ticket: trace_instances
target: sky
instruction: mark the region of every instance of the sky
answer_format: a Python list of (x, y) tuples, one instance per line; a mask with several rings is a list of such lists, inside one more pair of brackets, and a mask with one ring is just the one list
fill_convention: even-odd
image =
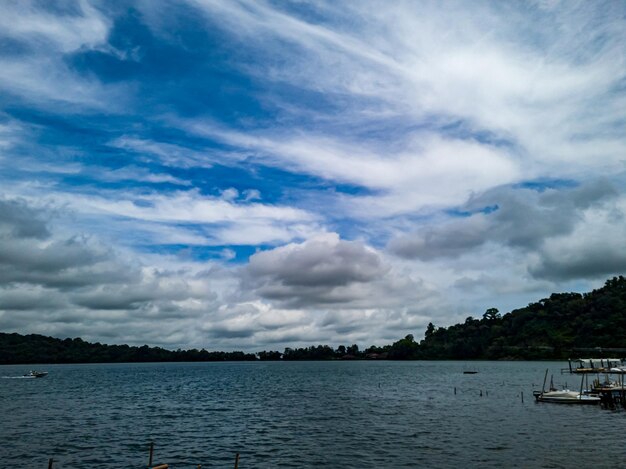
[(585, 292), (602, 286), (609, 277), (626, 273), (626, 3), (621, 1), (330, 1), (144, 0), (107, 2), (103, 0), (47, 1), (8, 0), (0, 3), (0, 331), (74, 337), (100, 343), (255, 351), (323, 344), (385, 345), (412, 333), (419, 341), (429, 322), (446, 327), (494, 307), (505, 313), (558, 292)]

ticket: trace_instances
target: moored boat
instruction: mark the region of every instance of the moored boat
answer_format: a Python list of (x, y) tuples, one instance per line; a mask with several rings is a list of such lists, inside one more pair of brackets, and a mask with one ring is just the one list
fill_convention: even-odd
[(533, 394), (537, 402), (555, 403), (562, 404), (582, 404), (593, 405), (601, 403), (601, 398), (596, 394), (585, 392), (583, 392), (584, 376), (582, 378), (580, 391), (572, 391), (567, 389), (559, 390), (555, 389), (551, 379), (549, 391), (545, 391), (548, 369), (546, 369), (543, 385), (541, 391), (534, 391)]
[(557, 390), (555, 391), (551, 391), (541, 392), (537, 391), (533, 393), (537, 402), (555, 403), (564, 404), (585, 404), (589, 405), (600, 404), (601, 400), (599, 396), (592, 394), (586, 394), (575, 391), (565, 390)]

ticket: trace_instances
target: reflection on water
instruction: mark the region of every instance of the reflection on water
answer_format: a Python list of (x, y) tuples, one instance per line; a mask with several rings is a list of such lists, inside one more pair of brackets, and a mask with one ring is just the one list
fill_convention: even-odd
[[(556, 382), (576, 386), (577, 377), (559, 374), (562, 363), (528, 362), (481, 362), (471, 366), (480, 372), (471, 376), (462, 373), (468, 364), (459, 362), (289, 362), (162, 364), (70, 365), (45, 366), (50, 373), (46, 378), (24, 380), (0, 379), (0, 460), (6, 468), (45, 468), (49, 457), (56, 459), (55, 468), (97, 467), (146, 468), (149, 442), (155, 441), (155, 462), (167, 462), (171, 468), (233, 467), (235, 453), (241, 453), (240, 468), (310, 467), (345, 468), (430, 467), (606, 467), (623, 459), (621, 428), (626, 414), (597, 408), (536, 404), (532, 398), (533, 385), (540, 387), (546, 367), (550, 367)], [(18, 376), (24, 373), (24, 366), (0, 366), (0, 376)]]

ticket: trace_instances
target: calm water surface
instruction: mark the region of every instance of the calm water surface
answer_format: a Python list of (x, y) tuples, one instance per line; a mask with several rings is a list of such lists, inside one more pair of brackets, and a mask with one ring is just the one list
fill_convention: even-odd
[[(623, 437), (626, 412), (535, 403), (532, 398), (533, 385), (540, 388), (546, 367), (554, 374), (555, 384), (567, 384), (576, 390), (580, 384), (577, 377), (559, 372), (564, 363), (526, 362), (354, 362), (299, 362), (152, 364), (52, 365), (36, 367), (50, 372), (44, 379), (0, 379), (0, 463), (7, 468), (47, 468), (48, 457), (55, 458), (54, 468), (145, 468), (148, 458), (148, 442), (155, 441), (155, 463), (168, 463), (171, 468), (233, 468), (235, 453), (240, 452), (240, 468), (283, 468), (522, 467), (570, 468), (575, 467), (619, 467), (624, 464), (625, 447)], [(0, 376), (20, 376), (30, 366), (0, 366)], [(463, 369), (478, 369), (478, 375), (463, 375)]]

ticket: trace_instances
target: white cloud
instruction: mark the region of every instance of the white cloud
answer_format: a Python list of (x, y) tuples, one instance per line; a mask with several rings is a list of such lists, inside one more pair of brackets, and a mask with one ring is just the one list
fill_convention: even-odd
[(82, 76), (70, 67), (65, 59), (72, 53), (79, 51), (100, 50), (105, 53), (116, 53), (107, 46), (107, 39), (112, 22), (87, 1), (83, 0), (61, 14), (58, 9), (47, 11), (33, 1), (3, 3), (0, 18), (0, 28), (2, 36), (10, 38), (22, 50), (20, 54), (5, 54), (0, 57), (0, 89), (9, 95), (44, 108), (50, 105), (55, 111), (68, 110), (82, 112), (97, 109), (113, 112), (122, 112), (122, 103), (128, 103), (128, 87), (123, 84), (111, 84), (105, 85), (93, 77)]
[(269, 221), (273, 220), (294, 222), (303, 221), (313, 221), (313, 216), (304, 211), (288, 207), (280, 207), (258, 204), (234, 204), (227, 200), (204, 196), (195, 191), (180, 192), (169, 195), (156, 194), (143, 196), (139, 195), (127, 200), (112, 201), (102, 198), (84, 198), (83, 203), (93, 209), (121, 216), (139, 219), (157, 221), (171, 221), (195, 223), (204, 223), (237, 222), (243, 220), (250, 220)]
[(356, 142), (348, 142), (312, 135), (263, 137), (219, 129), (211, 125), (187, 122), (185, 127), (202, 135), (210, 136), (252, 152), (263, 163), (290, 169), (295, 172), (305, 173), (340, 182), (361, 185), (368, 188), (383, 191), (383, 196), (371, 196), (349, 201), (361, 217), (367, 212), (374, 217), (392, 216), (400, 213), (418, 210), (424, 207), (460, 204), (474, 191), (481, 191), (493, 186), (512, 182), (521, 178), (523, 171), (507, 151), (473, 141), (455, 140), (431, 134), (421, 134), (412, 139), (399, 151), (367, 148)]
[(613, 275), (623, 274), (626, 270), (626, 197), (622, 197), (616, 201), (599, 206), (591, 207), (581, 213), (581, 217), (575, 228), (565, 235), (545, 240), (540, 256), (530, 267), (530, 271), (534, 276), (555, 281), (585, 278), (594, 278), (601, 281)]
[(60, 15), (58, 11), (52, 12), (43, 11), (35, 2), (28, 0), (17, 2), (8, 2), (2, 6), (3, 13), (0, 17), (0, 27), (5, 35), (28, 42), (36, 43), (46, 47), (54, 47), (65, 53), (76, 50), (82, 47), (96, 47), (106, 40), (111, 22), (91, 6), (88, 1), (82, 0), (75, 4), (73, 10)]
[[(334, 232), (313, 237), (301, 243), (293, 243), (253, 255), (244, 271), (243, 290), (252, 292), (278, 308), (326, 312), (331, 311), (353, 311), (349, 317), (362, 314), (364, 319), (369, 314), (380, 315), (382, 311), (407, 311), (407, 299), (411, 298), (412, 307), (425, 307), (436, 295), (421, 279), (410, 272), (393, 266), (381, 253), (359, 241), (348, 241), (340, 239)], [(355, 330), (365, 331), (361, 326), (355, 326)]]
[[(181, 168), (197, 167), (210, 168), (215, 162), (220, 160), (222, 153), (214, 149), (210, 151), (199, 151), (173, 144), (137, 138), (125, 135), (112, 140), (109, 144), (110, 146), (136, 153), (143, 159), (147, 161), (155, 160), (166, 166)], [(234, 157), (231, 152), (227, 157), (232, 160)]]
[(131, 165), (127, 166), (113, 170), (103, 170), (103, 168), (83, 168), (83, 174), (89, 175), (95, 179), (112, 182), (130, 181), (156, 183), (166, 183), (189, 187), (191, 183), (163, 172), (154, 172), (144, 168)]
[[(359, 185), (375, 192), (366, 196), (336, 197), (334, 209), (356, 219), (385, 218), (463, 204), (471, 194), (518, 181), (554, 176), (578, 179), (623, 170), (626, 141), (622, 131), (624, 98), (619, 85), (626, 76), (626, 62), (621, 51), (626, 29), (618, 11), (606, 14), (592, 5), (572, 2), (548, 13), (533, 4), (528, 9), (479, 1), (470, 9), (448, 4), (379, 3), (331, 5), (325, 4), (312, 7), (335, 21), (310, 23), (273, 5), (258, 2), (252, 6), (235, 2), (193, 1), (207, 13), (207, 21), (216, 23), (238, 41), (261, 37), (259, 44), (272, 44), (271, 52), (291, 59), (286, 63), (257, 64), (247, 72), (261, 74), (276, 83), (284, 83), (333, 96), (351, 95), (352, 99), (333, 110), (332, 118), (318, 110), (315, 131), (289, 128), (240, 132), (204, 120), (174, 122), (179, 127), (237, 148), (233, 158), (244, 152), (259, 162), (337, 182)], [(408, 130), (371, 138), (360, 129), (391, 128), (397, 120)], [(302, 115), (303, 110), (286, 104), (283, 109)], [(340, 27), (350, 17), (350, 29)]]
[(199, 318), (208, 311), (216, 310), (221, 303), (229, 300), (229, 291), (233, 291), (237, 283), (234, 273), (211, 263), (182, 262), (166, 256), (140, 256), (121, 249), (113, 250), (102, 245), (96, 238), (66, 239), (53, 230), (49, 230), (45, 212), (19, 200), (1, 200), (0, 211), (3, 215), (0, 232), (0, 322), (3, 330), (27, 331), (58, 336), (79, 335), (87, 340), (109, 340), (114, 343), (142, 344), (151, 339), (155, 343), (180, 345), (184, 344), (207, 345), (207, 339), (196, 334)]
[(111, 233), (111, 242), (131, 241), (143, 236), (145, 241), (158, 244), (179, 243), (205, 245), (272, 244), (307, 237), (320, 230), (317, 215), (297, 208), (234, 200), (202, 195), (196, 189), (165, 194), (122, 192), (103, 193), (99, 196), (48, 192), (45, 196), (31, 196), (30, 200), (47, 200), (52, 204), (70, 209), (77, 214), (87, 230), (96, 229), (102, 234)]
[[(552, 8), (546, 3), (472, 2), (316, 2), (307, 5), (308, 17), (299, 14), (299, 3), (190, 0), (184, 14), (168, 22), (177, 5), (157, 2), (134, 2), (139, 22), (172, 50), (187, 45), (177, 29), (181, 18), (199, 11), (194, 24), (204, 21), (221, 54), (228, 51), (227, 72), (247, 84), (242, 100), (257, 100), (258, 116), (233, 100), (223, 107), (175, 105), (175, 95), (149, 96), (150, 103), (139, 102), (144, 90), (140, 75), (113, 85), (72, 65), (72, 56), (91, 52), (124, 62), (141, 62), (141, 50), (118, 51), (109, 42), (114, 22), (125, 14), (88, 1), (58, 6), (32, 2), (10, 2), (0, 6), (0, 36), (21, 47), (0, 57), (0, 90), (12, 107), (0, 124), (3, 199), (0, 203), (0, 326), (5, 329), (116, 342), (233, 349), (320, 343), (388, 343), (411, 332), (418, 336), (429, 320), (444, 326), (493, 306), (505, 311), (559, 290), (596, 286), (604, 277), (626, 269), (623, 245), (626, 210), (624, 199), (625, 19), (622, 3), (563, 2)], [(260, 185), (245, 187), (227, 179), (211, 188), (193, 169), (208, 173), (236, 169)], [(71, 113), (95, 135), (89, 145), (77, 138), (61, 150)], [(239, 244), (265, 248), (240, 265)], [(158, 193), (153, 185), (177, 184), (184, 190)], [(159, 254), (159, 246), (184, 245), (175, 255)], [(205, 247), (211, 260), (199, 262), (192, 254)], [(119, 169), (103, 171), (112, 151)], [(124, 114), (124, 121), (108, 128), (109, 116)], [(537, 180), (537, 190), (516, 183)], [(234, 117), (219, 121), (220, 111)]]

